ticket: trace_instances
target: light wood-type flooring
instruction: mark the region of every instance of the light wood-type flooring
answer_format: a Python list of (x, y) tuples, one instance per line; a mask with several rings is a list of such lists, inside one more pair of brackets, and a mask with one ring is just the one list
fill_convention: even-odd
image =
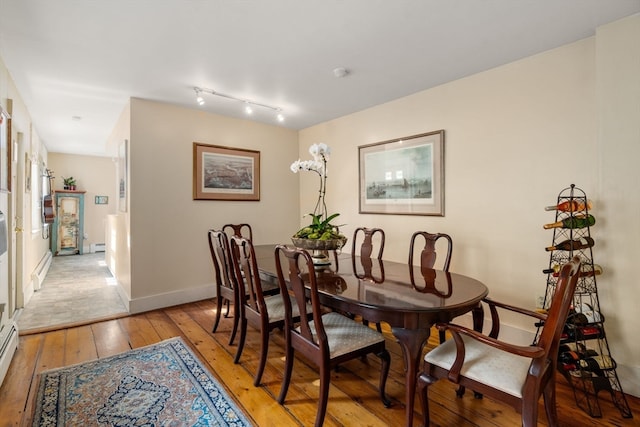
[[(31, 425), (31, 415), (38, 376), (41, 371), (109, 356), (176, 336), (181, 336), (239, 403), (257, 426), (311, 426), (315, 419), (318, 388), (317, 370), (300, 358), (295, 360), (292, 381), (285, 405), (281, 406), (274, 399), (279, 394), (283, 365), (283, 337), (280, 331), (274, 331), (270, 344), (268, 362), (261, 387), (253, 387), (253, 376), (258, 362), (259, 334), (250, 328), (240, 365), (232, 364), (236, 346), (228, 346), (232, 320), (224, 317), (216, 334), (211, 333), (215, 308), (212, 300), (208, 300), (110, 320), (21, 336), (19, 347), (0, 392), (0, 426)], [(379, 360), (371, 355), (366, 361), (356, 360), (346, 363), (332, 373), (330, 395), (325, 426), (402, 426), (404, 422), (404, 373), (400, 348), (386, 328), (387, 345), (392, 355), (392, 366), (386, 391), (394, 403), (391, 408), (384, 408), (378, 397)], [(455, 386), (443, 380), (431, 388), (432, 426), (520, 426), (519, 415), (511, 408), (486, 398), (477, 400), (470, 391), (462, 398), (455, 397)], [(603, 418), (595, 420), (576, 407), (572, 393), (563, 378), (559, 376), (557, 391), (561, 426), (637, 426), (640, 419), (640, 399), (628, 397), (635, 416), (632, 420), (622, 419), (618, 411), (604, 396), (601, 400)], [(418, 406), (414, 418), (414, 425), (421, 425)], [(539, 425), (547, 426), (542, 406)]]

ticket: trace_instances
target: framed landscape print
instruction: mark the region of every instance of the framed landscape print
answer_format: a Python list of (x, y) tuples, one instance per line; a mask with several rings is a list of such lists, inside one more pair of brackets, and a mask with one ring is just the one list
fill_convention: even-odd
[(244, 200), (255, 201), (260, 200), (260, 151), (203, 144), (194, 142), (193, 147), (193, 200)]
[(444, 216), (444, 130), (431, 132), (367, 145), (358, 147), (359, 155), (359, 211), (363, 213)]

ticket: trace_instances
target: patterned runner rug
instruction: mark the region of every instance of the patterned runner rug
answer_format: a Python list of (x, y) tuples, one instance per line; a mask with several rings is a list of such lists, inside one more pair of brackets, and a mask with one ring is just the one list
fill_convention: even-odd
[(41, 374), (38, 390), (33, 426), (40, 426), (251, 426), (252, 424), (221, 386), (179, 337), (153, 345), (132, 350), (122, 354), (85, 363), (47, 371)]

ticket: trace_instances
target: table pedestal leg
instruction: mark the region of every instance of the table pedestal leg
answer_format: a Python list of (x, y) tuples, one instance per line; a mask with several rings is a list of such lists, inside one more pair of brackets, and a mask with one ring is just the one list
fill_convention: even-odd
[(404, 359), (406, 382), (406, 395), (405, 399), (406, 411), (406, 427), (412, 427), (415, 395), (415, 389), (418, 371), (420, 364), (422, 350), (430, 335), (430, 328), (411, 329), (397, 328), (392, 327), (392, 332), (402, 347)]

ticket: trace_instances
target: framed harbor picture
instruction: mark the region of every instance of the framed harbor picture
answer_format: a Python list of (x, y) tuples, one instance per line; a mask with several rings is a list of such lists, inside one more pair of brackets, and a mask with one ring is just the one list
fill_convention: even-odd
[(194, 142), (193, 147), (193, 200), (244, 200), (255, 201), (260, 200), (260, 151), (203, 144)]
[(431, 132), (385, 141), (358, 147), (359, 155), (359, 213), (444, 216), (444, 130)]

